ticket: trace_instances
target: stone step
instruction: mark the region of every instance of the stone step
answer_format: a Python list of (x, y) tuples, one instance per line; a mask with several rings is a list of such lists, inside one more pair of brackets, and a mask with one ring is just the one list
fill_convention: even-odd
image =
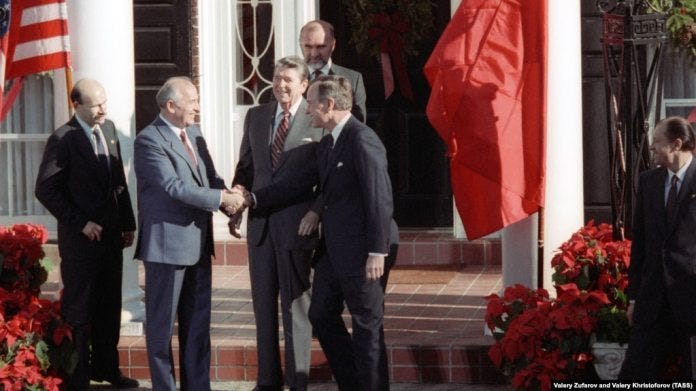
[[(472, 241), (453, 237), (451, 230), (413, 230), (403, 229), (400, 233), (400, 240), (397, 261), (397, 265), (432, 265), (455, 264), (482, 265), (501, 265), (502, 261), (501, 248), (501, 241), (497, 238), (476, 240)], [(215, 243), (216, 258), (213, 264), (229, 266), (243, 266), (248, 265), (248, 254), (246, 241), (232, 238), (227, 240), (220, 240)]]

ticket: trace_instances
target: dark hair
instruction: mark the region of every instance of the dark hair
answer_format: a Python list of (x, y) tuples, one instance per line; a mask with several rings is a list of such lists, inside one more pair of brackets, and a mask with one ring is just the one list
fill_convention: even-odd
[(679, 138), (682, 142), (682, 146), (681, 150), (686, 151), (693, 151), (696, 147), (696, 134), (691, 124), (685, 118), (674, 116), (662, 120), (658, 123), (657, 127), (663, 127), (665, 135), (670, 142), (674, 142)]
[(321, 76), (312, 81), (312, 86), (316, 85), (317, 93), (317, 100), (324, 101), (329, 98), (334, 99), (335, 110), (351, 110), (353, 100), (352, 87), (349, 81), (345, 77), (334, 75), (330, 75), (326, 76)]
[(70, 99), (73, 104), (77, 103), (78, 104), (82, 104), (82, 95), (80, 89), (78, 88), (73, 87), (70, 93)]
[(301, 81), (308, 80), (309, 76), (309, 70), (305, 62), (301, 57), (297, 56), (287, 56), (278, 60), (274, 68), (274, 76), (279, 70), (290, 69), (294, 69), (298, 72)]

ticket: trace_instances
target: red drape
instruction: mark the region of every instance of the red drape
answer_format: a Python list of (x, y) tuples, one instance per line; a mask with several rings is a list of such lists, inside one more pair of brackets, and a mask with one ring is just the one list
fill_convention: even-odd
[(469, 239), (479, 238), (520, 220), (539, 210), (544, 201), (545, 147), (547, 0), (463, 0), (423, 69), (432, 89), (426, 112), (431, 123), (448, 145), (451, 162), (451, 182), (456, 204)]

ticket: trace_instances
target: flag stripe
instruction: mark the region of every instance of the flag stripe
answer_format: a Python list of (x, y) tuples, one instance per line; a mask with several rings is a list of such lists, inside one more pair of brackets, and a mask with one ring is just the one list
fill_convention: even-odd
[(49, 38), (31, 41), (19, 44), (16, 46), (13, 58), (13, 62), (18, 62), (25, 59), (38, 56), (44, 56), (50, 54), (62, 52), (69, 48), (68, 36), (58, 36)]
[(56, 20), (67, 20), (67, 8), (65, 3), (53, 4), (49, 4), (33, 7), (26, 9), (22, 12), (20, 26), (24, 27), (29, 25)]
[(21, 75), (35, 74), (49, 70), (65, 67), (66, 57), (66, 52), (58, 52), (56, 53), (49, 54), (39, 57), (34, 57), (14, 62), (13, 66), (17, 69), (21, 69), (22, 71)]
[(8, 60), (5, 78), (13, 78), (63, 67), (69, 66), (70, 60), (67, 18), (67, 7), (64, 0), (23, 0), (12, 3), (9, 49), (7, 55)]
[(63, 20), (53, 20), (55, 21), (46, 22), (32, 25), (20, 28), (21, 42), (25, 42), (32, 41), (44, 38), (67, 35), (67, 21)]

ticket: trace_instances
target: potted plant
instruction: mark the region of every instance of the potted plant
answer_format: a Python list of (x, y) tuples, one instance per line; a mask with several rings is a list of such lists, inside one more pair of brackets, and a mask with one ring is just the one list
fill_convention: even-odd
[(493, 363), (512, 379), (512, 385), (517, 389), (551, 389), (552, 380), (568, 380), (592, 377), (588, 370), (596, 359), (591, 346), (598, 338), (626, 342), (629, 329), (625, 314), (626, 302), (627, 271), (630, 260), (630, 240), (615, 241), (612, 237), (612, 227), (606, 223), (597, 225), (590, 221), (561, 246), (551, 262), (554, 269), (553, 279), (557, 298), (551, 298), (545, 289), (533, 290), (520, 285), (506, 288), (502, 298), (495, 294), (488, 296), (486, 321), (496, 340), (488, 353)]
[(9, 390), (27, 389), (34, 390), (58, 391), (64, 374), (71, 372), (76, 362), (70, 328), (60, 317), (60, 301), (52, 301), (40, 298), (40, 287), (46, 280), (50, 263), (43, 259), (45, 254), (41, 246), (47, 241), (47, 232), (43, 226), (29, 224), (19, 224), (8, 228), (0, 227), (0, 389)]

